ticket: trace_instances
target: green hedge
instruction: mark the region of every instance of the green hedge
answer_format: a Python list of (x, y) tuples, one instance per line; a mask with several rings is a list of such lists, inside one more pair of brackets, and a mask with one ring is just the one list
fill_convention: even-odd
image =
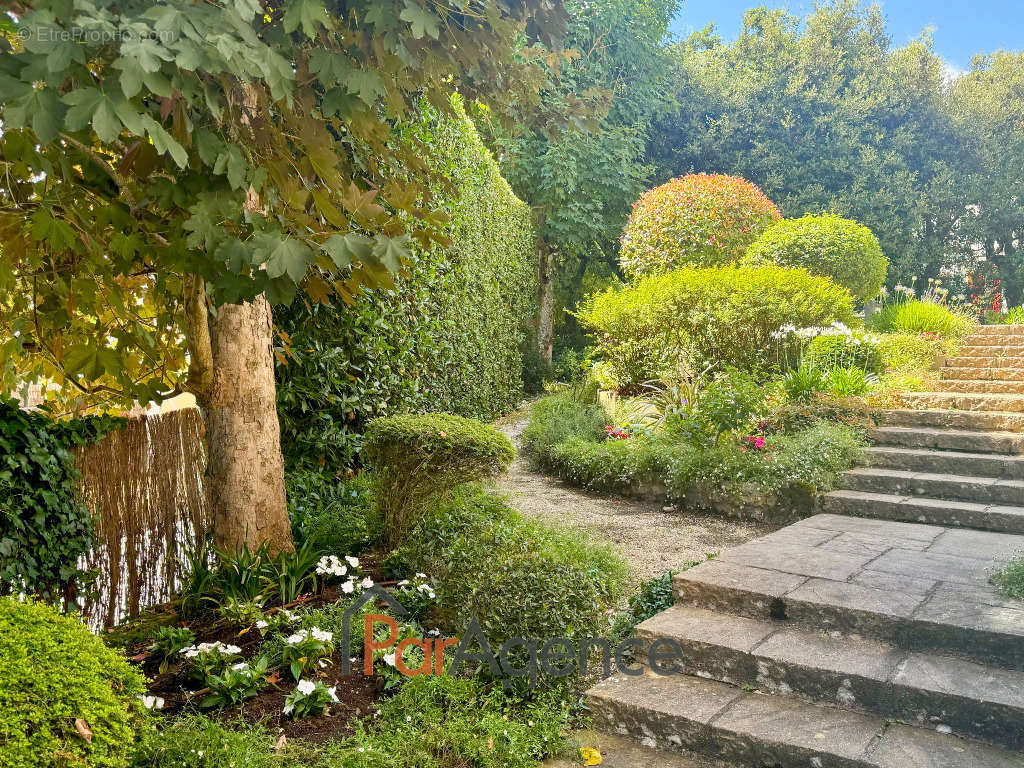
[(81, 499), (79, 485), (80, 478), (70, 448), (96, 441), (123, 423), (123, 419), (108, 416), (58, 421), (41, 412), (21, 410), (18, 401), (0, 399), (0, 498), (4, 503), (0, 505), (0, 594), (19, 593), (39, 595), (51, 600), (74, 597), (85, 576), (78, 568), (78, 559), (88, 552), (93, 543), (94, 527), (88, 508)]
[(584, 324), (593, 329), (597, 344), (621, 389), (634, 388), (646, 380), (656, 378), (683, 362), (697, 370), (709, 365), (754, 370), (774, 367), (782, 357), (780, 327), (788, 324), (796, 327), (827, 326), (835, 321), (850, 323), (853, 317), (852, 295), (829, 279), (810, 275), (805, 270), (768, 266), (758, 267), (686, 268), (665, 274), (638, 279), (630, 286), (590, 296), (578, 315)]
[(536, 298), (536, 260), (529, 208), (513, 194), (467, 116), (441, 123), (426, 117), (413, 130), (434, 149), (433, 164), (451, 181), (452, 191), (440, 195), (442, 208), (451, 219), (447, 233), (450, 245), (418, 249), (405, 275), (398, 278), (393, 289), (381, 288), (364, 294), (353, 307), (308, 309), (298, 303), (277, 317), (279, 325), (291, 335), (294, 358), (278, 366), (278, 405), (284, 450), (289, 465), (344, 467), (356, 462), (365, 424), (370, 418), (408, 411), (441, 411), (488, 420), (516, 405), (522, 397), (523, 349)]
[[(42, 603), (20, 602), (13, 598), (0, 598), (0, 668), (3, 677), (0, 686), (0, 768), (20, 768), (24, 766), (88, 766), (92, 768), (123, 768), (130, 760), (145, 720), (140, 696), (145, 692), (143, 676), (119, 653), (106, 647), (78, 618), (60, 615), (55, 609)], [(92, 732), (88, 742), (76, 727), (76, 718)]]

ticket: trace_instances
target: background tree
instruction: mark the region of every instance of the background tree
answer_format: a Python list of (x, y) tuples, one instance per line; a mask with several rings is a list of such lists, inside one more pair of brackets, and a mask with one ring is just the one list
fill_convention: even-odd
[(941, 62), (926, 36), (902, 48), (892, 49), (878, 6), (866, 7), (855, 0), (840, 0), (818, 5), (805, 21), (778, 10), (756, 8), (746, 13), (743, 29), (735, 43), (726, 44), (709, 28), (674, 47), (677, 72), (673, 93), (677, 108), (659, 119), (653, 131), (653, 160), (659, 181), (694, 170), (739, 175), (759, 185), (788, 218), (828, 210), (866, 224), (878, 237), (891, 264), (890, 279), (937, 276), (949, 247), (950, 237), (967, 210), (958, 188), (964, 154), (947, 107), (948, 85)]
[[(311, 302), (349, 301), (362, 284), (379, 284), (400, 269), (411, 237), (425, 244), (437, 238), (441, 216), (431, 209), (430, 171), (416, 142), (394, 140), (396, 129), (425, 96), (438, 110), (449, 110), (452, 88), (478, 100), (500, 93), (504, 103), (530, 109), (544, 75), (536, 61), (556, 48), (560, 8), (547, 0), (494, 0), (482, 3), (363, 0), (333, 3), (293, 0), (272, 6), (251, 0), (92, 3), (88, 0), (40, 0), (9, 5), (0, 59), (0, 178), (0, 237), (0, 323), (5, 385), (37, 377), (57, 380), (86, 398), (85, 405), (156, 401), (184, 391), (195, 394), (206, 419), (210, 461), (208, 478), (220, 546), (267, 540), (275, 550), (291, 546), (274, 393), (271, 306), (302, 290)], [(559, 120), (578, 115), (579, 100)], [(532, 115), (535, 124), (549, 126), (548, 117)]]
[(574, 52), (569, 61), (553, 56), (545, 62), (551, 79), (540, 92), (545, 109), (571, 116), (580, 101), (606, 97), (608, 113), (588, 121), (568, 121), (565, 130), (554, 134), (543, 123), (523, 123), (513, 133), (491, 125), (491, 135), (503, 173), (519, 197), (534, 207), (538, 231), (539, 301), (538, 347), (544, 365), (552, 364), (553, 329), (556, 323), (556, 285), (562, 285), (562, 304), (575, 305), (589, 276), (609, 277), (615, 274), (617, 242), (631, 205), (645, 186), (651, 171), (646, 162), (647, 131), (652, 120), (665, 105), (665, 91), (670, 71), (664, 46), (669, 23), (677, 8), (676, 0), (601, 0), (566, 3), (569, 20), (565, 46)]

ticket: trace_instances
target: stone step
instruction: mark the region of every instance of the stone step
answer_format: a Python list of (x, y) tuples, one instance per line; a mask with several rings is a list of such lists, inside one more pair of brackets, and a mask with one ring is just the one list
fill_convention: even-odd
[(982, 357), (963, 355), (946, 358), (945, 368), (1005, 368), (1014, 369), (1024, 367), (1024, 358), (1017, 356), (995, 357)]
[(1002, 431), (1020, 433), (1024, 432), (1024, 413), (997, 411), (970, 411), (939, 409), (897, 409), (881, 411), (881, 415), (884, 426), (923, 427), (931, 427), (957, 430), (980, 431)]
[(820, 497), (818, 504), (821, 511), (834, 514), (851, 515), (887, 520), (912, 522), (1024, 535), (1024, 506), (996, 503), (962, 501), (911, 495), (905, 492), (897, 493), (851, 489), (832, 491)]
[(758, 619), (788, 619), (794, 626), (811, 631), (856, 634), (909, 650), (958, 656), (974, 663), (1024, 669), (1024, 602), (1003, 597), (988, 581), (992, 571), (1024, 549), (1024, 536), (820, 513), (753, 542), (726, 550), (718, 558), (689, 569), (675, 577), (676, 604)]
[(945, 380), (990, 380), (1013, 381), (1024, 381), (1024, 366), (1011, 368), (992, 368), (981, 366), (970, 366), (966, 367), (945, 367), (940, 370), (940, 377)]
[(1024, 504), (1024, 480), (930, 472), (921, 472), (875, 467), (864, 467), (845, 471), (840, 477), (841, 488), (851, 490), (892, 495), (930, 497), (937, 500), (955, 500), (979, 503), (985, 505), (1011, 505)]
[(598, 728), (629, 737), (648, 746), (670, 752), (692, 752), (748, 766), (773, 766), (777, 768), (987, 768), (1021, 768), (1021, 756), (1003, 749), (912, 726), (887, 723), (883, 718), (785, 697), (748, 692), (725, 683), (684, 675), (659, 676), (648, 671), (637, 677), (616, 674), (587, 691), (586, 701)]
[[(959, 348), (957, 357), (978, 357), (986, 359), (993, 358), (1015, 357), (1019, 359), (1024, 359), (1024, 337), (1018, 337), (1016, 343), (964, 345)], [(991, 340), (999, 337), (987, 337)]]
[(810, 631), (791, 626), (787, 621), (749, 619), (685, 606), (675, 606), (638, 625), (636, 635), (642, 641), (646, 660), (648, 649), (681, 649), (680, 669), (687, 674), (753, 688), (768, 694), (795, 696), (894, 719), (932, 729), (947, 727), (956, 733), (1014, 749), (1024, 748), (1024, 671), (984, 666), (950, 656), (901, 650), (889, 644), (863, 638)]
[(983, 346), (1024, 345), (1024, 333), (1007, 333), (975, 333), (963, 338), (960, 345), (969, 347), (976, 346)]
[(980, 394), (987, 393), (1024, 394), (1024, 381), (952, 379), (938, 381), (930, 384), (936, 391), (943, 392), (968, 393), (976, 393)]
[(1024, 335), (1024, 325), (987, 325), (985, 326), (978, 326), (974, 331), (972, 335), (967, 337), (969, 339), (980, 337), (1003, 336), (1020, 336)]
[(1001, 455), (1024, 455), (1024, 434), (1009, 432), (959, 430), (928, 427), (884, 426), (869, 430), (869, 437), (874, 443), (886, 446), (920, 449), (955, 450)]
[(934, 450), (876, 445), (866, 449), (866, 457), (868, 466), (916, 472), (928, 472), (948, 474), (965, 474), (978, 476), (1004, 478), (1019, 481), (1024, 480), (1024, 456), (1003, 456), (986, 453), (945, 450)]
[(916, 409), (939, 409), (973, 411), (1024, 413), (1024, 395), (1019, 394), (942, 392), (906, 392), (899, 395), (900, 400), (909, 407)]

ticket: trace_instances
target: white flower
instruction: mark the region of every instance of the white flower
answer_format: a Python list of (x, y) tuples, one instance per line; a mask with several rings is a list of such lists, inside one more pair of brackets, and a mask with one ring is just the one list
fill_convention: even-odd
[(294, 645), (300, 642), (305, 639), (304, 635), (299, 633), (295, 633), (286, 638), (285, 642), (290, 645)]
[(441, 633), (438, 629), (435, 628), (430, 630), (426, 633), (428, 637), (439, 637)]
[(396, 586), (398, 587), (402, 587), (407, 586), (410, 584), (409, 580), (402, 580), (398, 582), (397, 582)]
[(395, 666), (395, 652), (390, 654), (386, 654), (382, 657), (386, 664), (393, 667)]
[(329, 631), (321, 630), (315, 627), (309, 630), (313, 638), (325, 643), (330, 643), (333, 639), (333, 633)]
[(419, 579), (425, 579), (427, 578), (425, 573), (417, 573), (416, 572), (415, 577)]
[(155, 710), (159, 710), (163, 708), (165, 703), (164, 699), (162, 697), (150, 695), (140, 696), (146, 709)]
[(242, 649), (238, 646), (234, 645), (227, 644), (229, 645), (223, 645), (220, 649), (222, 653), (227, 654), (240, 654)]
[(360, 583), (361, 588), (367, 589), (373, 586), (374, 584), (373, 580), (366, 576)]
[(232, 669), (238, 671), (249, 670), (249, 665), (245, 662), (239, 662), (233, 665), (232, 664)]
[(267, 621), (263, 620), (258, 620), (255, 625), (258, 630), (262, 630), (267, 629), (269, 625)]
[(354, 580), (350, 579), (341, 585), (341, 589), (344, 593), (349, 594), (354, 593), (355, 585)]
[(336, 685), (328, 689), (328, 693), (331, 699), (336, 702), (340, 702), (336, 694)]
[(359, 567), (359, 562), (358, 558), (351, 556), (345, 556), (345, 560), (350, 564), (350, 566), (354, 568)]
[(293, 711), (293, 707), (292, 704), (286, 704), (283, 708), (282, 712), (287, 715), (291, 713)]
[(301, 694), (309, 696), (316, 688), (316, 683), (308, 680), (300, 679), (297, 684), (297, 689)]

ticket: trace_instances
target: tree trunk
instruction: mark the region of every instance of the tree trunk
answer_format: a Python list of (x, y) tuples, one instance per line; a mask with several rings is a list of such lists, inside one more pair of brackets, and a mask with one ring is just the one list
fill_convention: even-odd
[(539, 298), (538, 333), (538, 350), (543, 365), (548, 369), (552, 367), (553, 345), (554, 284), (555, 272), (555, 254), (549, 250), (545, 244), (541, 243), (539, 250)]
[(272, 313), (268, 302), (262, 294), (250, 303), (220, 306), (210, 322), (210, 343), (212, 355), (212, 375), (209, 390), (200, 400), (207, 431), (208, 459), (207, 478), (214, 524), (214, 540), (217, 547), (232, 551), (247, 543), (253, 548), (266, 540), (273, 553), (293, 548), (285, 491), (283, 462), (277, 413), (272, 344)]

